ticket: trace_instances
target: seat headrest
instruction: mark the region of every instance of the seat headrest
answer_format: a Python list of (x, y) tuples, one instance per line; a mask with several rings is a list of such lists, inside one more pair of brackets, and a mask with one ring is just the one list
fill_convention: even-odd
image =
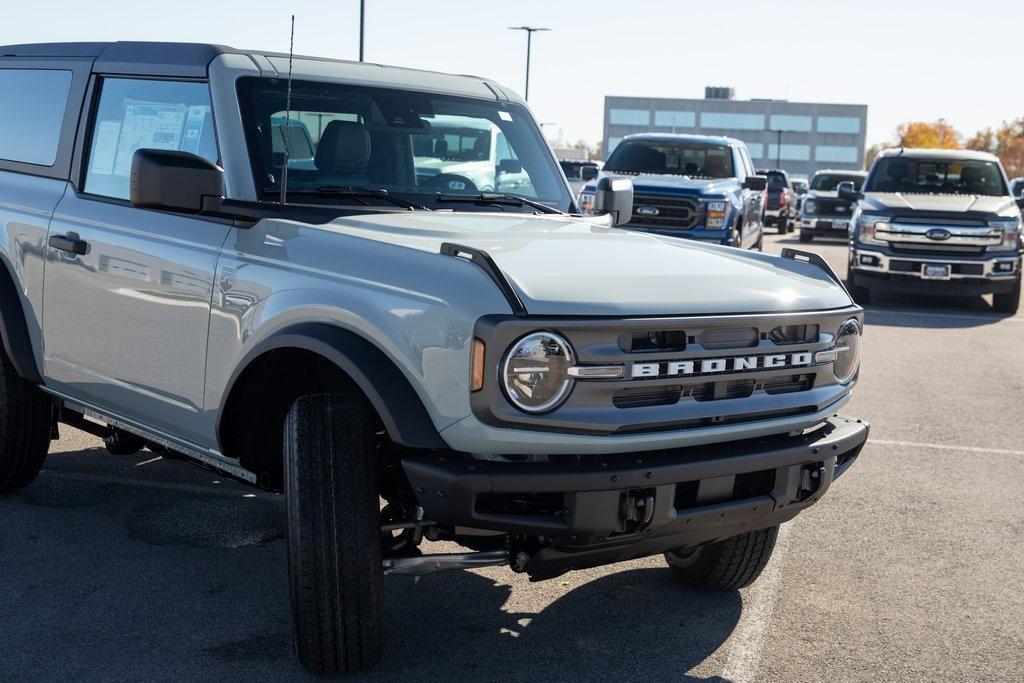
[(318, 170), (354, 174), (365, 172), (371, 156), (371, 143), (369, 134), (361, 123), (336, 120), (330, 122), (325, 128), (315, 153), (314, 162)]
[(966, 166), (962, 168), (960, 175), (960, 179), (962, 183), (976, 184), (983, 180), (983, 175), (980, 169), (970, 166)]
[(724, 157), (716, 156), (706, 156), (704, 164), (704, 174), (710, 177), (721, 177), (726, 175), (726, 163)]

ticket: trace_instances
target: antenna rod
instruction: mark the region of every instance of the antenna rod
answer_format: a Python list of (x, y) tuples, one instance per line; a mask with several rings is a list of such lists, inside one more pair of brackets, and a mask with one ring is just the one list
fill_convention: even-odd
[(364, 62), (364, 40), (365, 18), (365, 0), (360, 0), (360, 13), (359, 36), (359, 62)]
[(292, 80), (292, 68), (294, 45), (294, 31), (295, 17), (293, 13), (291, 16), (291, 28), (289, 54), (287, 86), (286, 101), (286, 115), (283, 130), (284, 151), (281, 183), (280, 188), (280, 204), (284, 206), (287, 202), (288, 166), (290, 155), (290, 147), (289, 136), (291, 104)]

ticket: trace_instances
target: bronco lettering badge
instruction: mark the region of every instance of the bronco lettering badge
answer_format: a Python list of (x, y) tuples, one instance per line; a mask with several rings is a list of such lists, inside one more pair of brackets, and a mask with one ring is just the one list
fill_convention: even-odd
[(811, 365), (813, 354), (807, 351), (796, 353), (695, 359), (683, 361), (672, 361), (633, 363), (631, 374), (631, 378), (651, 378), (698, 375), (732, 372), (771, 370)]

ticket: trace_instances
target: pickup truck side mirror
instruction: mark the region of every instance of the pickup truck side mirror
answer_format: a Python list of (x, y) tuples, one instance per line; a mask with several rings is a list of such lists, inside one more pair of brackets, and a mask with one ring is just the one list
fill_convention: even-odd
[(764, 191), (767, 186), (767, 178), (764, 176), (754, 175), (756, 176), (747, 176), (742, 184), (742, 188), (757, 191)]
[(1021, 194), (1016, 200), (1016, 202), (1019, 208), (1024, 209), (1024, 188), (1022, 188)]
[(628, 178), (613, 178), (605, 176), (599, 180), (595, 191), (594, 214), (610, 214), (612, 218), (612, 226), (624, 225), (629, 222), (632, 216), (634, 192), (632, 181)]
[(203, 158), (191, 153), (171, 150), (138, 149), (133, 156), (130, 180), (130, 201), (135, 207), (196, 214), (202, 212), (206, 198), (219, 198), (224, 196), (224, 174), (221, 168)]
[(855, 189), (854, 183), (850, 181), (839, 182), (837, 186), (837, 193), (839, 198), (853, 202), (857, 201), (863, 198), (863, 194)]
[(582, 166), (580, 170), (580, 174), (581, 180), (585, 182), (590, 181), (596, 179), (599, 174), (599, 169), (595, 166)]

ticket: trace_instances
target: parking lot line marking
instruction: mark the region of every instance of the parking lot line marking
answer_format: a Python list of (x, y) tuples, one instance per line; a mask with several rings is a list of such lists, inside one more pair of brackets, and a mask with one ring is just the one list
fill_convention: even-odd
[(250, 490), (227, 489), (201, 485), (134, 479), (132, 478), (42, 469), (40, 475), (50, 478), (63, 479), (88, 483), (102, 483), (144, 488), (190, 493), (205, 495), (238, 499), (260, 499), (284, 502), (284, 496), (254, 489)]
[(926, 312), (895, 309), (873, 308), (869, 308), (864, 311), (869, 318), (871, 314), (887, 314), (946, 319), (959, 319), (982, 320), (996, 322), (1011, 322), (1024, 323), (1024, 318), (1016, 317), (1004, 317), (996, 315), (970, 314)]
[(791, 525), (787, 523), (780, 526), (775, 548), (771, 559), (756, 582), (744, 591), (744, 603), (740, 621), (733, 632), (731, 645), (722, 674), (722, 678), (737, 683), (744, 683), (756, 680), (762, 659), (762, 654), (773, 611), (778, 599), (778, 589), (785, 563), (791, 530)]
[(1024, 456), (1024, 450), (1020, 450), (993, 448), (953, 445), (892, 440), (869, 438), (867, 444), (897, 446), (943, 450), (954, 451), (962, 451), (978, 453)]

